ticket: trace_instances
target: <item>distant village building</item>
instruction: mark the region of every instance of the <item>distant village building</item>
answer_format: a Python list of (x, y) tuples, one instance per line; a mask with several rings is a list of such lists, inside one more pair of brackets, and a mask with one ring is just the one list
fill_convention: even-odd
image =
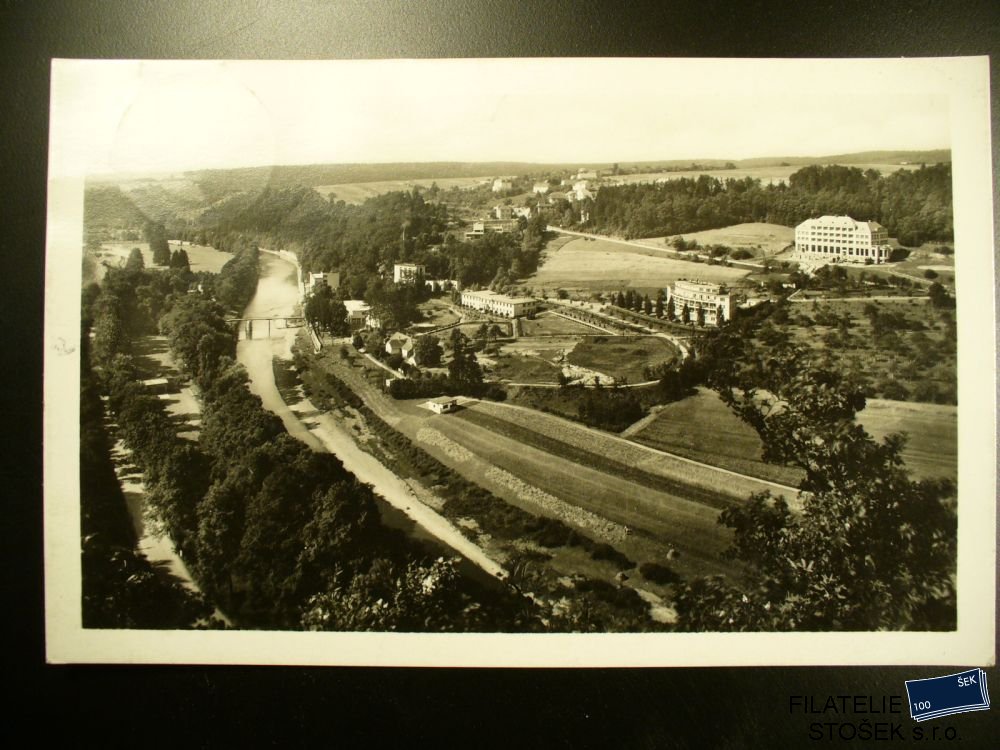
[(449, 279), (425, 279), (425, 286), (434, 292), (448, 291), (459, 288), (459, 284), (457, 280)]
[(594, 170), (589, 170), (582, 168), (577, 171), (576, 180), (594, 180), (598, 179), (598, 172)]
[(545, 195), (550, 189), (548, 182), (541, 182), (533, 184), (532, 191), (535, 194)]
[(517, 226), (517, 222), (512, 219), (486, 219), (473, 222), (471, 229), (465, 232), (465, 239), (471, 239), (480, 238), (487, 234), (494, 233), (506, 233), (514, 231)]
[(513, 184), (510, 179), (502, 178), (498, 178), (493, 181), (492, 188), (492, 192), (497, 193), (503, 192), (513, 189)]
[(322, 286), (328, 287), (332, 290), (338, 289), (340, 284), (340, 275), (339, 271), (332, 271), (330, 272), (311, 272), (307, 274), (304, 284), (306, 293), (314, 293)]
[(451, 412), (457, 408), (457, 398), (448, 396), (441, 396), (427, 401), (426, 404), (431, 410), (439, 414)]
[(421, 264), (409, 263), (394, 263), (393, 279), (396, 284), (415, 282), (417, 278), (425, 275), (425, 266)]
[(523, 206), (521, 207), (514, 207), (512, 211), (514, 218), (521, 218), (530, 219), (534, 210), (529, 206)]
[[(704, 324), (717, 326), (722, 322), (731, 320), (735, 294), (724, 285), (697, 281), (679, 280), (666, 289), (666, 303), (673, 301), (675, 317), (685, 322), (696, 322), (699, 310), (704, 310)], [(688, 312), (686, 320), (683, 312), (686, 305)]]
[(567, 196), (572, 200), (577, 201), (581, 201), (594, 198), (594, 193), (590, 190), (588, 181), (584, 180), (581, 180), (574, 183), (572, 192)]
[(388, 354), (400, 354), (405, 361), (412, 361), (414, 352), (414, 342), (410, 337), (404, 334), (398, 332), (393, 334), (387, 340), (385, 344), (385, 349)]
[(876, 264), (888, 261), (892, 250), (888, 242), (888, 231), (875, 221), (856, 221), (848, 216), (835, 216), (825, 215), (818, 218), (808, 219), (797, 226), (795, 232), (795, 253), (811, 258), (818, 258), (833, 262), (871, 263)]
[(361, 300), (345, 300), (344, 304), (347, 311), (347, 321), (352, 332), (360, 330), (364, 328), (381, 328), (380, 320), (372, 313), (371, 305)]
[(496, 220), (510, 220), (513, 216), (513, 208), (510, 206), (498, 205), (493, 207), (493, 215)]
[(512, 297), (487, 290), (480, 291), (462, 291), (461, 296), (461, 304), (480, 311), (511, 318), (521, 317), (537, 310), (540, 304), (538, 300), (530, 297)]

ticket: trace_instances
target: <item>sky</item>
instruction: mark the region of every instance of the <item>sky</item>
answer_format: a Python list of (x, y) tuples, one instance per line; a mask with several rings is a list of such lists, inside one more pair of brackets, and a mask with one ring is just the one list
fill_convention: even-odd
[(486, 60), (290, 61), (107, 61), (55, 60), (53, 69), (50, 175), (65, 176), (291, 164), (437, 161), (611, 162), (780, 156), (817, 156), (871, 150), (933, 149), (950, 147), (949, 68), (934, 59), (842, 60), (494, 59)]

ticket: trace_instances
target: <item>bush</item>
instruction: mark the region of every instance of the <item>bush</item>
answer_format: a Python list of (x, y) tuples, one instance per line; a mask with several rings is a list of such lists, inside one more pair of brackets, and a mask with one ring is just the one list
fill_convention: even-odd
[(645, 579), (651, 582), (664, 585), (680, 583), (682, 579), (673, 569), (666, 565), (654, 562), (645, 562), (639, 566), (639, 572)]
[(630, 559), (625, 555), (610, 545), (603, 543), (599, 543), (593, 549), (590, 556), (592, 560), (605, 560), (611, 562), (622, 570), (627, 570), (635, 567), (635, 562)]

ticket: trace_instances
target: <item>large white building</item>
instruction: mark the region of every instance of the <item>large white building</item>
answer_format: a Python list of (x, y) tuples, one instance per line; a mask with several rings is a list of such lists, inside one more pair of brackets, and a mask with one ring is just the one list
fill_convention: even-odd
[(697, 322), (699, 310), (704, 310), (704, 324), (716, 326), (731, 319), (734, 306), (734, 293), (723, 285), (697, 281), (677, 280), (672, 287), (666, 288), (666, 303), (673, 301), (674, 316), (683, 322)]
[(823, 259), (831, 262), (882, 263), (888, 260), (892, 249), (888, 242), (888, 231), (875, 221), (856, 221), (849, 216), (825, 216), (806, 220), (797, 226), (795, 232), (795, 252), (805, 257)]
[(512, 297), (487, 290), (480, 291), (462, 291), (461, 296), (461, 304), (480, 311), (511, 318), (523, 316), (538, 309), (539, 301), (530, 297)]
[(347, 321), (352, 332), (357, 331), (363, 328), (380, 328), (380, 321), (374, 314), (370, 306), (365, 302), (361, 300), (345, 300), (344, 304), (347, 311)]

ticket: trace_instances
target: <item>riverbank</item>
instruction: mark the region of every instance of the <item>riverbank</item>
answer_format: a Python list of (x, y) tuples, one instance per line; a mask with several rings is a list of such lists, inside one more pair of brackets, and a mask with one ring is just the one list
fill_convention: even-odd
[[(247, 370), (252, 391), (261, 398), (265, 408), (279, 416), (289, 433), (316, 451), (326, 451), (336, 455), (359, 480), (372, 486), (377, 496), (394, 508), (436, 540), (455, 551), (490, 576), (496, 578), (505, 578), (505, 570), (431, 508), (420, 501), (411, 487), (372, 456), (362, 450), (330, 414), (322, 413), (307, 399), (298, 400), (293, 409), (283, 399), (274, 380), (273, 359), (291, 360), (291, 347), (298, 329), (275, 330), (270, 337), (239, 341), (236, 358)], [(299, 299), (297, 285), (292, 281), (295, 265), (275, 251), (263, 251), (269, 254), (262, 259), (258, 291), (245, 310), (244, 317), (269, 317), (293, 314)]]

